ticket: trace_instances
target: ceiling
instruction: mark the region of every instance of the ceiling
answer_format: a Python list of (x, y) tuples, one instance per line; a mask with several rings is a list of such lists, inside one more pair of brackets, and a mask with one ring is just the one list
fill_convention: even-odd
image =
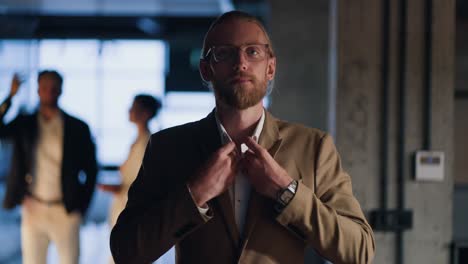
[(213, 18), (225, 12), (236, 9), (246, 11), (263, 19), (268, 12), (267, 0), (0, 0), (0, 38), (166, 38), (180, 37), (184, 38), (204, 32), (211, 22)]
[(235, 9), (231, 0), (74, 0), (70, 1), (64, 0), (0, 0), (0, 14), (24, 14), (47, 15), (68, 15), (81, 16), (85, 15), (90, 16), (109, 15), (113, 16), (118, 15), (148, 15), (157, 16), (161, 15), (166, 16), (215, 16), (221, 13)]

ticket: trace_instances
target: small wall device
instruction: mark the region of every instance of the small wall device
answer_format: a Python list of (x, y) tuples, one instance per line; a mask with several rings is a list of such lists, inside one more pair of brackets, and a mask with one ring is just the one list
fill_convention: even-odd
[(444, 181), (444, 160), (445, 156), (443, 151), (417, 151), (415, 157), (415, 179), (419, 181)]

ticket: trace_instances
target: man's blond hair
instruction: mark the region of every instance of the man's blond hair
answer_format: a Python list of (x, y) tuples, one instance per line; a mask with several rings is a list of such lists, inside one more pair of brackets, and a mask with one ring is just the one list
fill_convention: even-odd
[(201, 55), (203, 60), (207, 55), (208, 50), (212, 47), (213, 43), (212, 44), (211, 34), (214, 29), (219, 25), (224, 23), (228, 21), (237, 20), (245, 20), (249, 22), (252, 22), (258, 25), (262, 31), (263, 31), (268, 43), (268, 50), (271, 57), (275, 57), (275, 56), (271, 40), (267, 31), (265, 27), (261, 21), (256, 17), (245, 12), (239, 11), (234, 11), (227, 12), (218, 17), (210, 26), (204, 38), (202, 51)]

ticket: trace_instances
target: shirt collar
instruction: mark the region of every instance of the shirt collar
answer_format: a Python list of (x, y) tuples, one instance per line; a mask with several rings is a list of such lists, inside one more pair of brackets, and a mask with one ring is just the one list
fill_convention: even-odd
[[(229, 135), (219, 119), (218, 115), (216, 110), (215, 115), (216, 122), (221, 139), (221, 143), (224, 145), (232, 141), (231, 137)], [(265, 120), (265, 110), (263, 109), (261, 117), (257, 124), (257, 125), (252, 135), (258, 144), (258, 140), (263, 129), (264, 124)], [(243, 153), (248, 149), (246, 145), (242, 143), (241, 148), (242, 153)]]
[(49, 120), (46, 120), (38, 111), (37, 115), (37, 119), (40, 126), (49, 126), (57, 124), (62, 124), (64, 119), (62, 111), (60, 111)]

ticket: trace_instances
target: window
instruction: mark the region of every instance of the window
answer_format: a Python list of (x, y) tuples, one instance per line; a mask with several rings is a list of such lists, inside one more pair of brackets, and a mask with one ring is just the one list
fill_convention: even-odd
[[(127, 156), (129, 147), (134, 140), (136, 131), (128, 122), (128, 111), (134, 96), (139, 93), (147, 93), (162, 99), (164, 91), (165, 61), (165, 43), (157, 40), (111, 40), (107, 41), (91, 40), (44, 40), (39, 42), (39, 69), (58, 69), (64, 76), (64, 89), (60, 104), (64, 110), (86, 121), (93, 130), (97, 146), (97, 156), (101, 164), (112, 165), (121, 164)], [(153, 131), (159, 126), (157, 117), (151, 124)]]
[[(37, 88), (37, 71), (45, 69), (54, 69), (60, 72), (64, 78), (63, 91), (59, 104), (66, 112), (87, 122), (91, 129), (97, 145), (97, 156), (101, 164), (119, 165), (125, 159), (136, 132), (128, 120), (128, 110), (132, 102), (133, 97), (138, 93), (147, 93), (155, 96), (163, 100), (166, 60), (166, 43), (158, 40), (52, 40), (32, 40), (28, 41), (10, 40), (0, 42), (0, 97), (4, 98), (8, 95), (11, 78), (14, 72), (20, 72), (27, 80), (15, 98), (11, 109), (5, 119), (7, 123), (22, 109), (32, 112), (38, 103)], [(162, 126), (156, 117), (151, 124), (152, 132), (157, 130)]]

